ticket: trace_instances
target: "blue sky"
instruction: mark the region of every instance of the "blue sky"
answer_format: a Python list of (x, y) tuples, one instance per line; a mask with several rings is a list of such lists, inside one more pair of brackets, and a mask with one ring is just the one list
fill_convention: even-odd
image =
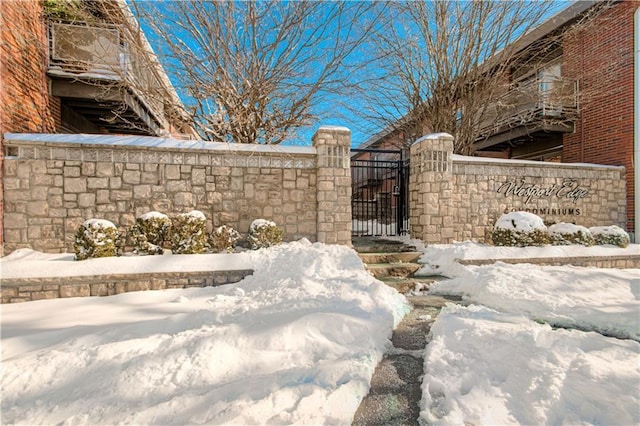
[[(352, 133), (352, 146), (356, 146), (363, 142), (376, 131), (381, 130), (381, 127), (376, 128), (370, 127), (366, 130), (355, 114), (351, 113), (344, 108), (340, 106), (338, 102), (331, 102), (331, 95), (328, 101), (323, 104), (317, 112), (320, 117), (317, 121), (309, 126), (301, 128), (293, 138), (282, 144), (310, 145), (312, 136), (319, 127), (323, 125), (337, 125), (346, 127), (351, 129)], [(142, 26), (151, 44), (157, 52), (163, 50), (158, 45), (159, 41), (153, 38), (152, 33), (143, 19)], [(183, 102), (188, 103), (188, 99), (184, 91), (179, 88), (176, 76), (172, 75), (170, 67), (165, 67), (180, 96), (183, 98)], [(566, 1), (558, 1), (554, 11), (557, 12), (567, 6), (570, 3)], [(348, 100), (354, 102), (357, 107), (359, 101), (356, 96)], [(163, 61), (162, 56), (159, 60)], [(340, 99), (341, 102), (346, 99)], [(157, 1), (154, 5), (158, 5)]]

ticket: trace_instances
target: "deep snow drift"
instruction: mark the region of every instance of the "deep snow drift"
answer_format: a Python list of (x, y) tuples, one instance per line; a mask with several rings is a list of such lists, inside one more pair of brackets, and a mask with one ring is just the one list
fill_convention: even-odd
[[(114, 424), (118, 423), (157, 424), (347, 424), (368, 390), (370, 378), (387, 345), (393, 327), (407, 311), (405, 298), (367, 274), (355, 252), (345, 247), (320, 245), (304, 241), (240, 255), (245, 261), (244, 267), (255, 267), (255, 273), (238, 284), (214, 288), (138, 292), (109, 297), (49, 300), (2, 306), (2, 423), (39, 424)], [(138, 257), (145, 262), (172, 260), (173, 256)], [(108, 264), (117, 269), (118, 259), (99, 259)], [(199, 254), (187, 257), (198, 261)], [(3, 258), (2, 267), (11, 262)]]
[(449, 306), (440, 315), (432, 328), (433, 340), (427, 347), (421, 418), (431, 424), (521, 425), (631, 425), (640, 422), (638, 388), (640, 381), (639, 363), (640, 343), (629, 340), (620, 340), (574, 330), (554, 330), (548, 325), (541, 325), (522, 315), (510, 315), (475, 305), (467, 307)]
[[(407, 310), (405, 299), (367, 274), (353, 250), (302, 241), (264, 250), (231, 255), (182, 255), (131, 257), (73, 262), (73, 255), (48, 255), (24, 250), (0, 260), (3, 276), (25, 276), (49, 272), (57, 275), (255, 268), (255, 273), (238, 284), (214, 288), (140, 292), (100, 298), (59, 299), (2, 306), (2, 423), (35, 424), (150, 424), (349, 424), (368, 387), (373, 370), (386, 348), (392, 328)], [(640, 424), (640, 342), (640, 269), (609, 269), (498, 264), (476, 267), (458, 265), (455, 258), (512, 258), (639, 254), (640, 245), (625, 248), (571, 246), (512, 248), (460, 243), (424, 247), (423, 269), (452, 278), (432, 286), (432, 292), (462, 295), (467, 306), (447, 305), (432, 327), (432, 341), (426, 346), (421, 420), (437, 424)], [(583, 331), (563, 329), (554, 326), (577, 327)]]
[[(421, 261), (429, 263), (422, 270), (436, 270), (450, 278), (431, 286), (430, 293), (462, 295), (465, 306), (448, 305), (441, 313), (431, 330), (433, 340), (427, 345), (421, 419), (429, 424), (614, 424), (627, 425), (640, 423), (640, 287), (640, 269), (619, 270), (565, 266), (542, 267), (529, 264), (511, 265), (499, 262), (493, 265), (464, 267), (454, 262), (455, 258), (485, 258), (552, 257), (586, 255), (614, 255), (638, 253), (638, 245), (626, 248), (567, 246), (558, 247), (500, 248), (471, 243), (427, 247)], [(561, 329), (553, 329), (551, 325), (603, 333)]]

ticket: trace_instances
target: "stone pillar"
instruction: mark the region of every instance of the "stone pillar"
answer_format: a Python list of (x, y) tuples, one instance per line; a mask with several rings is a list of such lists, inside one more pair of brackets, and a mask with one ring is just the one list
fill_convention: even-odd
[(345, 127), (321, 126), (313, 137), (313, 145), (317, 150), (317, 240), (322, 243), (351, 245), (351, 183), (350, 160), (351, 131)]
[(452, 173), (453, 136), (445, 133), (427, 135), (419, 139), (411, 146), (410, 153), (411, 166), (409, 187), (410, 191), (410, 232), (412, 237), (422, 240), (425, 244), (444, 243), (452, 243), (454, 237), (452, 199), (453, 178)]

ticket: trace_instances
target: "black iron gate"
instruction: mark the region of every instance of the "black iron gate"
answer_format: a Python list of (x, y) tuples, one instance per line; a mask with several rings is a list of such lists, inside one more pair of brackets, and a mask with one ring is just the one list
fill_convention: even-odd
[(409, 160), (404, 158), (403, 150), (352, 149), (351, 162), (352, 192), (352, 236), (396, 236), (408, 233), (409, 206)]

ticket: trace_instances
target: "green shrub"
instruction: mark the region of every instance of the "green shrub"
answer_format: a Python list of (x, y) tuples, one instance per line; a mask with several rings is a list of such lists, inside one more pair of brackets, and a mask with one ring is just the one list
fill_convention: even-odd
[(592, 233), (585, 227), (569, 223), (565, 223), (561, 222), (550, 226), (548, 230), (550, 241), (553, 245), (570, 245), (575, 244), (587, 246), (592, 246), (594, 243), (594, 239)]
[(132, 241), (133, 245), (133, 249), (134, 253), (142, 255), (150, 255), (163, 254), (164, 250), (161, 246), (150, 243), (138, 223), (136, 223), (130, 227), (129, 231), (129, 235)]
[(223, 225), (214, 230), (211, 234), (209, 243), (213, 251), (218, 253), (223, 252), (233, 252), (235, 248), (236, 243), (240, 238), (240, 234), (236, 230), (229, 226)]
[(592, 227), (590, 230), (594, 237), (596, 245), (615, 245), (624, 248), (628, 246), (630, 242), (630, 238), (627, 232), (615, 225), (610, 226)]
[(502, 215), (496, 222), (492, 235), (492, 240), (495, 246), (513, 246), (517, 247), (536, 246), (541, 246), (549, 243), (549, 238), (546, 227), (541, 218), (531, 213), (525, 212), (512, 212)]
[(197, 254), (206, 252), (207, 247), (206, 222), (206, 217), (202, 212), (195, 210), (190, 212), (177, 215), (173, 220), (170, 235), (170, 240), (172, 253), (177, 254)]
[(84, 222), (77, 230), (74, 246), (75, 256), (76, 260), (83, 260), (91, 258), (112, 257), (117, 255), (120, 235), (115, 225), (110, 221), (99, 219), (91, 219)]
[(247, 239), (251, 248), (255, 250), (262, 248), (270, 247), (281, 243), (283, 238), (283, 231), (278, 228), (274, 222), (261, 219), (257, 219), (252, 222)]
[(135, 223), (130, 229), (130, 234), (134, 247), (134, 252), (140, 254), (164, 254), (163, 246), (169, 235), (171, 227), (171, 221), (165, 214), (153, 211), (145, 214), (137, 218)]

